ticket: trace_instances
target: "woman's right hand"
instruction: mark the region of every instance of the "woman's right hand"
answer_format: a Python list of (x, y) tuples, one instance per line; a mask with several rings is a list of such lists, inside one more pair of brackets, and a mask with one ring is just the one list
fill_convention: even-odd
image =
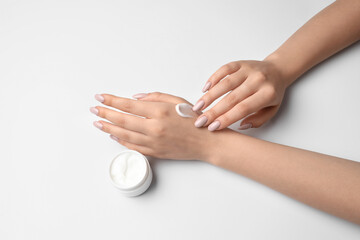
[(227, 127), (233, 123), (244, 118), (239, 129), (242, 130), (253, 127), (259, 127), (272, 118), (278, 110), (283, 98), (287, 83), (278, 68), (270, 61), (265, 60), (263, 61), (241, 61), (231, 62), (223, 66), (214, 73), (204, 85), (203, 92), (209, 91), (199, 99), (193, 108), (194, 111), (203, 110), (223, 95), (229, 92), (225, 97), (209, 110), (200, 115), (195, 123), (196, 127), (208, 126), (209, 131), (220, 130)]

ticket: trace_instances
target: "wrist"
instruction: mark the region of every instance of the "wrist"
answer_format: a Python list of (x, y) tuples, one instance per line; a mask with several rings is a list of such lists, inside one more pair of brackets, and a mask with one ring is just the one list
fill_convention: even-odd
[(212, 164), (212, 160), (214, 153), (215, 155), (214, 149), (216, 146), (216, 141), (217, 132), (211, 132), (206, 129), (204, 129), (204, 130), (200, 136), (195, 147), (196, 149), (196, 159)]
[(222, 130), (213, 132), (207, 131), (206, 135), (203, 139), (202, 144), (199, 148), (200, 152), (200, 157), (199, 159), (205, 162), (209, 163), (213, 165), (220, 166), (223, 159), (227, 150), (226, 149), (228, 146), (227, 142), (228, 136), (232, 134), (233, 133), (237, 134), (236, 132), (228, 128)]
[(290, 85), (301, 75), (302, 71), (297, 68), (299, 67), (296, 67), (295, 63), (291, 61), (291, 60), (284, 56), (280, 53), (276, 51), (272, 53), (266, 57), (263, 61), (267, 62), (273, 65), (277, 70), (280, 75), (282, 80), (287, 88)]

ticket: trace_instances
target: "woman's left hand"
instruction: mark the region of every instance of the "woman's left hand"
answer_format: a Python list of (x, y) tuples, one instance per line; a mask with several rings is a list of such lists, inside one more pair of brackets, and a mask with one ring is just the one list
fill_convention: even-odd
[(109, 122), (102, 120), (94, 122), (94, 125), (103, 131), (110, 134), (110, 137), (126, 147), (130, 149), (138, 151), (145, 155), (152, 156), (159, 158), (176, 159), (190, 159), (207, 160), (207, 154), (212, 135), (217, 134), (210, 132), (203, 128), (195, 128), (194, 125), (195, 118), (184, 118), (179, 116), (176, 112), (175, 105), (179, 103), (190, 103), (182, 98), (162, 93), (155, 92), (147, 94), (136, 94), (134, 97), (142, 100), (136, 100), (114, 96), (109, 94), (98, 94), (94, 97), (103, 104), (120, 110), (121, 112), (101, 106), (91, 107), (90, 111), (96, 115), (109, 121)]

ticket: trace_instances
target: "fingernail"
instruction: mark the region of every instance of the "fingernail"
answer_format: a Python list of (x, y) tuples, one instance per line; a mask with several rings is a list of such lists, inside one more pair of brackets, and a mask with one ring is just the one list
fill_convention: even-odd
[(132, 97), (136, 99), (140, 99), (145, 97), (149, 94), (147, 93), (139, 93), (132, 96)]
[(104, 97), (102, 95), (98, 94), (96, 94), (95, 97), (96, 100), (102, 103), (104, 102)]
[(93, 124), (94, 126), (101, 130), (102, 130), (103, 125), (99, 122), (97, 121), (96, 120)]
[(208, 91), (209, 87), (210, 89), (211, 83), (209, 82), (207, 82), (204, 86), (202, 90), (202, 92), (204, 92)]
[(194, 124), (197, 128), (198, 126), (198, 128), (203, 126), (208, 120), (206, 116), (202, 116), (196, 120)]
[(118, 139), (120, 138), (115, 137), (117, 136), (111, 135), (110, 134), (110, 138), (116, 141), (120, 140)]
[(91, 107), (90, 110), (90, 112), (96, 115), (98, 115), (98, 111), (99, 112), (97, 108), (93, 107)]
[(250, 123), (246, 123), (248, 124), (245, 124), (239, 127), (238, 130), (244, 130), (248, 129), (252, 127), (252, 124)]
[(211, 124), (208, 126), (208, 130), (210, 131), (214, 131), (220, 127), (220, 122), (217, 120), (215, 121)]
[(200, 100), (193, 106), (192, 110), (195, 111), (197, 111), (201, 109), (205, 104), (206, 103), (202, 100)]

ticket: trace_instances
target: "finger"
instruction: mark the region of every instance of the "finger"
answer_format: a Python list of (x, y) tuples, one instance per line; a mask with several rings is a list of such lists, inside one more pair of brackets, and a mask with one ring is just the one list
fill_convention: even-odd
[(210, 105), (217, 99), (228, 92), (238, 87), (243, 83), (246, 78), (245, 72), (241, 71), (238, 71), (230, 75), (225, 78), (219, 83), (209, 90), (204, 96), (200, 98), (196, 105), (198, 105), (199, 102), (203, 101), (204, 103), (199, 104), (203, 106), (201, 109), (204, 109)]
[[(109, 94), (101, 94), (101, 95), (97, 95), (94, 97), (105, 105), (113, 107), (122, 111), (140, 116), (147, 117), (152, 117), (152, 109), (157, 106), (155, 106), (154, 103), (150, 102), (142, 101), (138, 101), (131, 99), (116, 96)], [(102, 99), (98, 97), (100, 96), (103, 98)]]
[[(224, 114), (230, 110), (236, 105), (253, 94), (254, 94), (255, 90), (247, 86), (246, 82), (231, 92), (227, 95), (219, 102), (213, 107), (209, 110), (204, 113), (205, 114), (200, 115), (195, 123), (195, 126), (199, 127), (200, 126), (201, 127), (199, 123), (201, 120), (204, 122), (203, 126), (207, 126), (220, 116)], [(206, 123), (205, 121), (206, 118)]]
[(130, 131), (128, 130), (115, 125), (108, 122), (103, 121), (99, 120), (101, 121), (96, 121), (94, 122), (94, 126), (105, 132), (117, 137), (119, 139), (139, 145), (142, 145), (146, 144), (148, 139), (146, 135), (136, 132)]
[(152, 156), (153, 151), (147, 147), (131, 143), (121, 139), (117, 139), (113, 137), (112, 138), (110, 134), (110, 136), (111, 138), (129, 149), (139, 152), (144, 155), (151, 156)]
[[(272, 106), (262, 109), (256, 113), (244, 119), (241, 123), (240, 128), (243, 126), (250, 126), (256, 128), (260, 127), (265, 123), (268, 121), (275, 115), (279, 108), (279, 106)], [(244, 130), (248, 128), (242, 128), (244, 129), (240, 129), (240, 130)]]
[[(219, 68), (216, 72), (212, 74), (205, 85), (205, 87), (208, 82), (210, 83), (207, 88), (209, 89), (216, 85), (219, 81), (228, 75), (229, 75), (239, 70), (240, 68), (240, 64), (237, 62), (231, 62), (227, 64), (226, 64)], [(204, 92), (207, 90), (204, 86), (203, 91)]]
[(239, 103), (232, 108), (232, 109), (218, 117), (213, 123), (208, 126), (209, 131), (219, 130), (227, 127), (233, 123), (237, 121), (242, 119), (252, 113), (256, 112), (265, 107), (268, 107), (267, 99), (263, 97), (262, 91), (259, 91)]
[(95, 107), (96, 111), (93, 107), (89, 110), (100, 117), (108, 120), (118, 126), (129, 130), (139, 132), (145, 134), (146, 134), (146, 119), (136, 116), (124, 113), (104, 107), (99, 106)]
[(174, 96), (172, 95), (159, 92), (154, 92), (150, 93), (140, 93), (133, 95), (133, 97), (139, 100), (151, 101), (160, 102), (164, 102), (176, 104), (182, 103), (186, 103), (190, 104), (189, 102), (184, 99), (180, 97)]

